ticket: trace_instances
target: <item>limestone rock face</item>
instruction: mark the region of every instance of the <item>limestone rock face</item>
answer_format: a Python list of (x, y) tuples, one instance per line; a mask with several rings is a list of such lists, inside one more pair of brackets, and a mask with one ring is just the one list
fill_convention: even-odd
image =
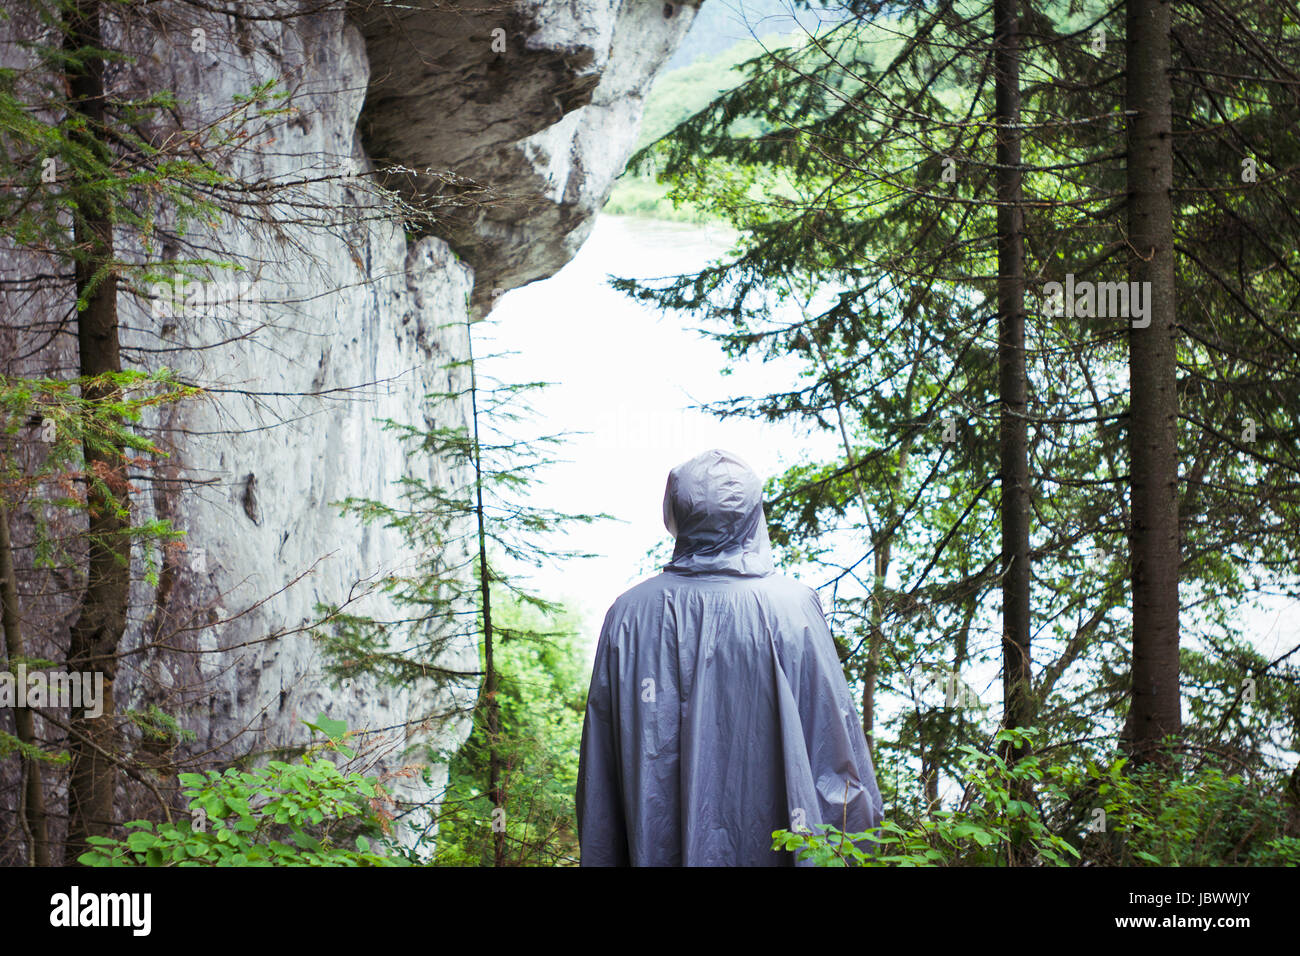
[[(387, 785), (402, 800), (425, 807), (410, 816), (414, 834), (427, 824), (446, 782), (446, 758), (467, 736), (477, 691), (478, 649), (471, 634), (446, 641), (438, 666), (472, 675), (458, 684), (390, 687), (362, 678), (334, 684), (309, 630), (327, 604), (393, 621), (404, 616), (375, 585), (423, 560), (395, 531), (342, 515), (338, 503), (349, 497), (398, 501), (398, 481), (412, 475), (454, 490), (471, 480), (464, 463), (414, 458), (382, 420), (432, 427), (465, 425), (468, 401), (428, 397), (463, 390), (470, 319), (490, 307), (494, 294), (558, 271), (579, 247), (635, 141), (645, 90), (688, 26), (695, 7), (644, 0), (358, 3), (323, 5), (312, 0), (297, 17), (241, 21), (183, 4), (149, 4), (142, 20), (105, 20), (106, 41), (135, 53), (135, 62), (110, 69), (109, 84), (175, 92), (178, 116), (190, 130), (220, 122), (256, 81), (275, 76), (290, 93), (286, 111), (254, 116), (227, 166), (236, 182), (275, 197), (260, 213), (191, 224), (180, 242), (147, 251), (124, 230), (117, 251), (126, 261), (212, 257), (240, 266), (250, 308), (160, 306), (149, 289), (130, 287), (119, 292), (124, 364), (140, 369), (168, 368), (205, 390), (201, 398), (158, 409), (140, 425), (168, 454), (134, 496), (135, 522), (164, 517), (185, 532), (185, 548), (137, 547), (130, 620), (115, 695), (120, 712), (157, 706), (175, 715), (196, 740), (171, 747), (160, 766), (185, 767), (280, 751), (308, 738), (302, 723), (322, 712), (359, 730), (380, 774), (415, 765)], [(40, 292), (0, 283), (0, 371), (8, 375), (75, 374), (75, 336), (51, 334), (51, 316), (68, 314), (72, 291), (64, 284)], [(77, 571), (42, 572), (24, 549), (51, 514), (13, 516), (32, 655), (62, 659), (75, 606)], [(471, 193), (496, 203), (473, 213), (451, 209), (433, 234), (413, 235), (377, 212), (374, 179), (399, 188), (412, 204), (445, 204)], [(0, 249), (0, 279), (50, 273), (50, 264), (28, 253)], [(391, 646), (416, 649), (431, 636), (413, 624), (393, 629)], [(128, 819), (149, 807), (128, 779), (119, 798), (119, 814)], [(18, 16), (0, 26), (4, 39), (39, 36), (38, 22)], [(31, 67), (18, 45), (3, 43), (0, 66)], [(158, 221), (174, 224), (177, 211), (160, 202)], [(151, 743), (128, 732), (128, 746), (147, 749)]]
[(635, 143), (646, 93), (654, 77), (686, 33), (699, 4), (640, 0), (592, 0), (579, 4), (540, 0), (447, 3), (436, 0), (416, 0), (399, 13), (387, 7), (370, 11), (361, 19), (373, 62), (385, 64), (373, 74), (361, 124), (369, 155), (410, 172), (394, 173), (390, 181), (412, 197), (478, 194), (474, 187), (486, 189), (481, 206), (448, 210), (439, 230), (476, 270), (474, 308), (489, 309), (494, 295), (550, 275), (566, 263), (589, 234), (595, 213), (604, 204)]

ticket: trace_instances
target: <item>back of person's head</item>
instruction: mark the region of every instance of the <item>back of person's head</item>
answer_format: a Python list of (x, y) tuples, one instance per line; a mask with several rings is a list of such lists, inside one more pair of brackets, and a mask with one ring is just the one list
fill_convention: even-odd
[(733, 453), (713, 448), (673, 468), (669, 474), (663, 504), (665, 526), (676, 539), (673, 559), (664, 569), (681, 573), (718, 573), (751, 576), (762, 576), (774, 572), (762, 500), (762, 482), (746, 462)]

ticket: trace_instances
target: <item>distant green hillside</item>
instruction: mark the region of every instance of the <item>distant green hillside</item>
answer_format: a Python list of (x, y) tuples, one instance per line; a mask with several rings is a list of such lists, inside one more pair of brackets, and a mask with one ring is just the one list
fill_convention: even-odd
[[(651, 143), (706, 106), (721, 93), (734, 88), (747, 78), (740, 66), (769, 49), (801, 47), (809, 41), (809, 33), (787, 18), (783, 21), (793, 32), (735, 42), (721, 52), (663, 74), (654, 84), (647, 99), (638, 149)], [(617, 183), (609, 201), (604, 208), (606, 213), (691, 222), (705, 222), (709, 217), (699, 209), (689, 204), (674, 205), (668, 197), (669, 187), (657, 183), (653, 176), (625, 174)], [(870, 59), (879, 68), (888, 63), (902, 44), (895, 21), (884, 19), (877, 22), (873, 28), (859, 28), (849, 42), (863, 44), (870, 52)], [(759, 135), (764, 131), (755, 120), (739, 120), (733, 130), (738, 135)], [(824, 38), (833, 25), (824, 19), (815, 34)], [(752, 0), (745, 0), (746, 16), (751, 15)], [(752, 23), (761, 24), (763, 20), (751, 18)], [(771, 17), (767, 22), (781, 22)]]
[[(720, 93), (733, 88), (746, 78), (738, 66), (763, 52), (764, 44), (769, 48), (801, 40), (805, 36), (801, 33), (784, 40), (773, 38), (762, 42), (752, 40), (736, 44), (718, 55), (666, 73), (656, 81), (647, 100), (638, 149), (666, 134), (682, 121), (705, 107)], [(655, 182), (652, 176), (624, 175), (618, 182), (604, 211), (613, 214), (696, 222), (705, 219), (699, 211), (689, 207), (675, 208), (667, 196), (668, 188)]]

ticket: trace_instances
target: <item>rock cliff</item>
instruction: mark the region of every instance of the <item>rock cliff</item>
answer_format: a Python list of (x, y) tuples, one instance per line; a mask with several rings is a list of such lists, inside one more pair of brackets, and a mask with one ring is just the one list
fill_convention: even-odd
[[(695, 6), (647, 0), (349, 3), (302, 0), (295, 4), (240, 4), (241, 18), (178, 2), (149, 5), (145, 20), (106, 20), (106, 38), (136, 57), (109, 69), (109, 87), (175, 91), (175, 120), (187, 130), (218, 129), (255, 81), (274, 78), (288, 94), (278, 109), (259, 114), (228, 162), (240, 184), (267, 188), (266, 213), (197, 224), (178, 247), (148, 250), (126, 230), (118, 243), (125, 259), (196, 257), (196, 251), (243, 265), (255, 307), (241, 312), (161, 310), (144, 288), (125, 289), (119, 298), (124, 364), (141, 368), (169, 367), (206, 390), (203, 398), (159, 411), (142, 425), (170, 455), (136, 491), (136, 522), (165, 517), (187, 533), (185, 550), (136, 550), (131, 616), (116, 693), (119, 709), (143, 711), (153, 704), (175, 715), (196, 740), (175, 746), (188, 760), (266, 754), (305, 739), (301, 720), (323, 712), (367, 733), (382, 771), (412, 764), (422, 769), (393, 783), (402, 799), (425, 806), (409, 818), (420, 829), (446, 780), (445, 759), (465, 738), (478, 685), (381, 687), (361, 678), (336, 687), (325, 677), (319, 649), (305, 631), (320, 606), (358, 598), (349, 610), (393, 615), (373, 583), (416, 558), (395, 532), (341, 516), (335, 503), (349, 496), (395, 499), (398, 479), (413, 473), (453, 487), (469, 479), (455, 463), (409, 461), (396, 437), (375, 420), (434, 425), (464, 424), (465, 405), (425, 397), (463, 388), (462, 372), (449, 366), (465, 356), (469, 320), (488, 311), (496, 294), (556, 272), (579, 248), (632, 148), (647, 87), (689, 25)], [(14, 282), (43, 268), (32, 256), (4, 254), (4, 374), (68, 374), (76, 365), (66, 286), (18, 296)], [(27, 553), (40, 515), (14, 515), (33, 650), (57, 658), (66, 641), (78, 571), (62, 571), (63, 598)], [(405, 228), (379, 212), (372, 184), (380, 182), (432, 216)], [(438, 661), (447, 669), (474, 672), (479, 664), (473, 639), (459, 638)], [(40, 35), (37, 21), (19, 16), (0, 28), (10, 39)], [(6, 42), (1, 66), (30, 66), (21, 47)], [(128, 815), (139, 802), (128, 779), (118, 807)], [(426, 635), (397, 630), (393, 647), (417, 645)], [(175, 223), (176, 212), (162, 204), (159, 219)], [(159, 565), (156, 583), (145, 574), (151, 560)]]

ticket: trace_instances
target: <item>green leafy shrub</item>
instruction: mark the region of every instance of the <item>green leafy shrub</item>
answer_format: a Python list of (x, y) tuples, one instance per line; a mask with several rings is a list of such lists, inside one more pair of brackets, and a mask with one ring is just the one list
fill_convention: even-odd
[[(773, 849), (792, 851), (817, 866), (1004, 866), (1014, 845), (1018, 859), (1037, 865), (1152, 865), (1169, 866), (1252, 865), (1300, 865), (1300, 839), (1296, 835), (1296, 815), (1279, 788), (1210, 766), (1188, 767), (1186, 755), (1174, 759), (1169, 769), (1131, 769), (1123, 757), (1110, 762), (1048, 763), (1034, 753), (1010, 765), (999, 755), (965, 746), (962, 763), (965, 795), (959, 808), (906, 822), (886, 821), (872, 831), (848, 834), (823, 824), (814, 832), (773, 831)], [(1000, 730), (993, 744), (1037, 740), (1038, 730)]]
[(374, 778), (340, 770), (328, 754), (334, 751), (349, 759), (355, 755), (343, 742), (346, 732), (343, 723), (322, 718), (307, 725), (325, 735), (328, 742), (312, 747), (296, 765), (275, 760), (256, 770), (228, 769), (178, 775), (191, 812), (188, 820), (160, 823), (138, 820), (125, 824), (128, 833), (124, 838), (90, 837), (93, 849), (79, 856), (80, 863), (90, 866), (393, 866), (407, 863), (401, 855), (382, 852), (385, 839), (372, 802), (378, 797)]
[(1085, 773), (1096, 783), (1099, 805), (1105, 812), (1108, 827), (1123, 838), (1099, 845), (1093, 857), (1097, 863), (1116, 865), (1205, 866), (1231, 865), (1300, 866), (1300, 838), (1288, 831), (1288, 817), (1294, 815), (1280, 789), (1212, 766), (1187, 768), (1188, 756), (1178, 755), (1170, 772), (1143, 769), (1124, 772), (1124, 759), (1105, 767), (1090, 763)]
[[(827, 825), (819, 825), (820, 832), (774, 831), (773, 849), (791, 850), (818, 866), (887, 866), (997, 865), (1006, 861), (1008, 845), (1015, 839), (1022, 853), (1031, 853), (1042, 862), (1067, 867), (1080, 853), (1069, 841), (1053, 832), (1043, 821), (1035, 804), (1019, 798), (1031, 785), (1052, 786), (1040, 758), (1032, 755), (1009, 765), (998, 753), (984, 753), (971, 746), (962, 746), (966, 755), (961, 762), (967, 786), (962, 808), (952, 811), (939, 811), (908, 826), (888, 820), (872, 831), (847, 835)], [(1019, 729), (999, 731), (994, 743), (1033, 741), (1034, 731)]]

